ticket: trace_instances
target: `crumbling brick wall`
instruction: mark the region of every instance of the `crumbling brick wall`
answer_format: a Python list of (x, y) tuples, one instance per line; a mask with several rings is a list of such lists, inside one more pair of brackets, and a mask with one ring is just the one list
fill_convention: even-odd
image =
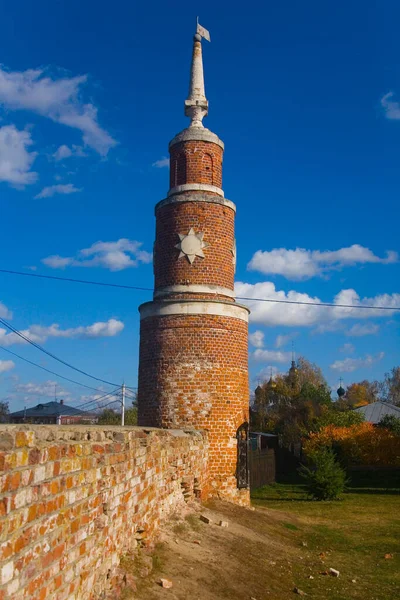
[(200, 497), (207, 480), (208, 441), (206, 435), (197, 431), (186, 431), (112, 427), (2, 425), (0, 429), (0, 600), (91, 600), (100, 597), (111, 581), (121, 555), (135, 547), (139, 538), (142, 543), (150, 543), (160, 523), (192, 497)]

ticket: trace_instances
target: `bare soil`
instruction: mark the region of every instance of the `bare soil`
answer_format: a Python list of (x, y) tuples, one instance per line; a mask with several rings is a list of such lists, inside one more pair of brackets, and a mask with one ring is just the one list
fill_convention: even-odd
[[(204, 507), (194, 506), (184, 519), (173, 517), (162, 531), (160, 541), (153, 553), (153, 571), (146, 577), (137, 577), (137, 593), (131, 594), (126, 588), (123, 599), (154, 600), (159, 599), (190, 600), (227, 599), (284, 600), (295, 597), (293, 590), (297, 586), (301, 589), (301, 580), (312, 572), (312, 568), (304, 565), (304, 573), (301, 579), (293, 574), (293, 563), (304, 561), (305, 549), (298, 540), (293, 540), (291, 526), (296, 530), (296, 519), (283, 513), (262, 508), (248, 509), (237, 507), (228, 503), (214, 502)], [(160, 586), (160, 577), (172, 581), (172, 588), (166, 589)], [(200, 514), (210, 517), (211, 523), (207, 524), (200, 520)], [(220, 521), (228, 522), (228, 528), (219, 526)]]
[[(295, 478), (254, 490), (252, 495), (254, 508), (244, 509), (228, 503), (216, 502), (201, 506), (196, 503), (187, 506), (185, 513), (171, 518), (160, 534), (160, 541), (151, 553), (142, 549), (133, 556), (123, 558), (121, 566), (126, 575), (122, 600), (218, 600), (222, 599), (259, 600), (286, 600), (301, 595), (314, 600), (392, 600), (400, 598), (400, 483), (398, 471), (391, 478), (387, 472), (372, 474), (353, 474), (349, 488), (340, 501), (322, 502), (309, 501), (303, 482)], [(167, 589), (160, 587), (160, 577), (172, 581), (172, 587)], [(340, 571), (339, 578), (329, 575), (330, 568)], [(209, 517), (211, 521), (208, 525), (200, 519), (200, 514)], [(228, 522), (228, 528), (219, 526), (220, 521)]]

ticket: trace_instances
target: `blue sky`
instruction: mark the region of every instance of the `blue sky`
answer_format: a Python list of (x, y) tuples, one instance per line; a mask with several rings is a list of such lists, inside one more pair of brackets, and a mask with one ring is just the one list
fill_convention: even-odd
[[(235, 9), (231, 2), (202, 2), (201, 23), (211, 31), (212, 44), (204, 43), (206, 90), (211, 109), (204, 124), (225, 140), (224, 194), (237, 204), (238, 291), (241, 296), (400, 306), (398, 243), (400, 118), (400, 42), (398, 34), (400, 7), (394, 0), (381, 4), (367, 0), (328, 3), (288, 1), (284, 2), (250, 2)], [(150, 257), (154, 234), (154, 204), (167, 194), (169, 168), (162, 166), (170, 139), (187, 125), (182, 106), (187, 93), (192, 39), (196, 14), (189, 2), (147, 3), (42, 0), (39, 7), (23, 0), (2, 8), (2, 45), (0, 79), (0, 199), (3, 228), (1, 239), (1, 268), (119, 283), (152, 288), (153, 278)], [(151, 293), (64, 283), (0, 274), (0, 315), (66, 361), (104, 379), (136, 386), (138, 351), (138, 304), (151, 298)], [(399, 361), (399, 314), (252, 303), (250, 361), (252, 385), (271, 371), (287, 369), (292, 338), (298, 353), (321, 365), (330, 384), (335, 387), (341, 375), (346, 384), (366, 378), (379, 378)], [(0, 351), (0, 397), (9, 399), (12, 410), (51, 398), (55, 378)], [(0, 331), (0, 344), (52, 370), (108, 392), (111, 388), (79, 375)], [(58, 394), (77, 404), (90, 398), (91, 391), (60, 381)]]

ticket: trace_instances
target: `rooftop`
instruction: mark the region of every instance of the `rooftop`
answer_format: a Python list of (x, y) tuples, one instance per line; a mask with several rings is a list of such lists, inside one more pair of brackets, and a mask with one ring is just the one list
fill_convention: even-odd
[(65, 416), (89, 416), (90, 413), (86, 412), (74, 407), (63, 404), (55, 401), (44, 403), (40, 403), (34, 407), (33, 407), (10, 413), (9, 417), (42, 417)]
[(355, 409), (355, 411), (363, 414), (366, 421), (370, 422), (374, 424), (378, 424), (384, 416), (389, 415), (393, 415), (400, 418), (400, 407), (391, 404), (387, 402), (379, 401), (372, 403)]

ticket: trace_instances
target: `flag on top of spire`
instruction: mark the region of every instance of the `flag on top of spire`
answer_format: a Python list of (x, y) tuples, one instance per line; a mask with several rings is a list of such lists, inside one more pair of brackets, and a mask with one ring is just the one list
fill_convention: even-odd
[(198, 19), (197, 17), (197, 31), (196, 29), (197, 34), (198, 34), (205, 39), (210, 42), (211, 40), (209, 31), (199, 24)]

